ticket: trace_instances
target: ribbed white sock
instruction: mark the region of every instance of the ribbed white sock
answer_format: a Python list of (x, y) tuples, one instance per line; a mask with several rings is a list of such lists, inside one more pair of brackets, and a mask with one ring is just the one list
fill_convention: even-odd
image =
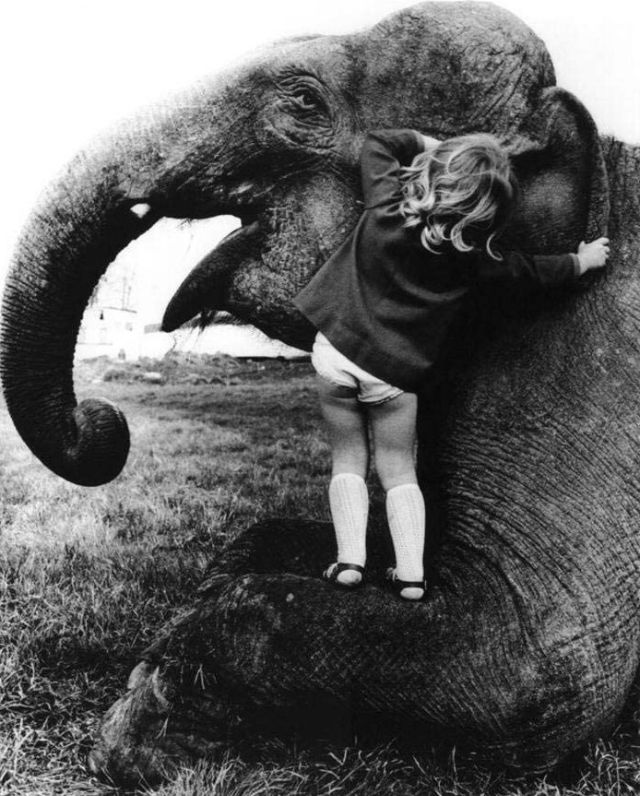
[(391, 488), (386, 494), (386, 506), (387, 516), (396, 558), (396, 575), (398, 579), (409, 581), (422, 581), (424, 576), (423, 562), (425, 527), (425, 507), (423, 495), (418, 485), (414, 483), (407, 483)]
[[(367, 487), (363, 478), (353, 473), (339, 473), (332, 478), (329, 487), (329, 503), (337, 541), (337, 562), (351, 563), (364, 566), (366, 561), (366, 532), (369, 503)], [(345, 572), (336, 576), (339, 582), (347, 584), (356, 584), (362, 579), (360, 573)]]

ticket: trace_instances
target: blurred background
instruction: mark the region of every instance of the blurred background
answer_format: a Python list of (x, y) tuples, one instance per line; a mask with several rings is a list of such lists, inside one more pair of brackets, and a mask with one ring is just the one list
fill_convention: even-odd
[[(3, 5), (0, 15), (0, 71), (3, 124), (0, 129), (0, 286), (17, 236), (42, 187), (98, 131), (142, 105), (250, 53), (255, 46), (278, 38), (305, 33), (344, 33), (373, 24), (386, 15), (411, 4), (410, 0), (253, 0), (222, 4), (205, 0), (182, 0), (179, 4), (158, 0), (113, 0), (88, 3), (78, 0), (30, 1)], [(88, 311), (78, 347), (87, 357), (101, 353), (133, 359), (141, 353), (157, 356), (174, 346), (214, 353), (217, 345), (227, 353), (249, 352), (289, 356), (297, 353), (280, 347), (273, 348), (257, 331), (234, 327), (212, 330), (202, 337), (192, 330), (172, 337), (154, 332), (169, 297), (195, 262), (237, 223), (231, 217), (189, 223), (164, 220), (140, 240), (128, 246), (108, 272), (94, 305)], [(621, 0), (581, 3), (555, 0), (502, 0), (496, 3), (518, 15), (545, 41), (555, 64), (558, 83), (576, 94), (590, 109), (602, 132), (640, 145), (640, 5)]]

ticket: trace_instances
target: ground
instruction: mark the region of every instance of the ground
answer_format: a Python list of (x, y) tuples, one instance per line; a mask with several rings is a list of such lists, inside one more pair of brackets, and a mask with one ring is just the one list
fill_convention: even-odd
[[(309, 363), (167, 356), (164, 361), (125, 365), (102, 360), (80, 363), (75, 379), (79, 397), (102, 395), (118, 403), (128, 416), (133, 446), (125, 472), (113, 483), (93, 490), (74, 486), (49, 473), (25, 448), (0, 404), (0, 432), (3, 442), (0, 484), (0, 796), (42, 796), (50, 794), (105, 796), (119, 791), (90, 777), (84, 762), (101, 715), (121, 692), (137, 654), (178, 606), (187, 604), (208, 564), (230, 538), (259, 518), (300, 515), (328, 520), (325, 492), (330, 461), (317, 409)], [(613, 738), (584, 749), (559, 775), (517, 783), (478, 768), (472, 759), (460, 760), (455, 750), (406, 753), (389, 742), (385, 746), (314, 750), (270, 742), (252, 755), (232, 750), (225, 759), (200, 766), (152, 793), (164, 796), (239, 796), (311, 794), (318, 796), (450, 795), (589, 796), (640, 791), (640, 749), (636, 721), (631, 716)], [(374, 513), (381, 511), (381, 495), (374, 482)], [(161, 383), (147, 383), (144, 373), (162, 373)]]

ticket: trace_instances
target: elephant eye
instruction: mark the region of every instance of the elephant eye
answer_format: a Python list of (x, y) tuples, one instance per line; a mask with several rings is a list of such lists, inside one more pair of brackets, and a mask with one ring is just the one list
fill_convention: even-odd
[(322, 84), (317, 79), (310, 75), (287, 75), (278, 82), (286, 110), (292, 115), (303, 121), (312, 121), (316, 123), (320, 122), (323, 116), (327, 121), (330, 115), (329, 108), (323, 93)]
[(294, 102), (303, 110), (315, 110), (318, 106), (318, 99), (314, 93), (308, 88), (302, 88), (298, 90), (293, 98)]
[(318, 149), (330, 147), (333, 143), (334, 123), (330, 90), (316, 75), (291, 68), (280, 73), (274, 78), (275, 102), (270, 105), (267, 115), (271, 129), (282, 139), (298, 147)]

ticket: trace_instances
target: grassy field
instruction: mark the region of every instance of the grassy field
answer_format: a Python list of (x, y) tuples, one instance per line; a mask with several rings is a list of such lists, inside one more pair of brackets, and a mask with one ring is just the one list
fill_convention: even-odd
[[(330, 460), (320, 425), (309, 364), (292, 362), (238, 362), (227, 358), (194, 360), (170, 358), (160, 362), (124, 367), (99, 361), (80, 364), (77, 380), (78, 396), (101, 395), (117, 402), (129, 417), (133, 448), (125, 472), (113, 484), (93, 489), (76, 488), (52, 475), (27, 452), (0, 405), (0, 432), (3, 442), (0, 476), (0, 795), (22, 796), (53, 794), (112, 795), (118, 791), (91, 778), (84, 761), (101, 715), (120, 693), (137, 655), (177, 606), (187, 604), (208, 563), (228, 538), (259, 518), (301, 515), (328, 519), (324, 493)], [(320, 796), (404, 794), (559, 796), (631, 793), (640, 792), (640, 746), (636, 746), (636, 722), (630, 721), (613, 739), (584, 751), (560, 777), (511, 783), (457, 758), (455, 752), (404, 756), (391, 746), (326, 750), (315, 753), (274, 744), (260, 752), (260, 763), (230, 754), (226, 759), (183, 772), (176, 780), (152, 792), (164, 796), (243, 796), (305, 794)], [(163, 384), (143, 382), (143, 370), (161, 371)]]

